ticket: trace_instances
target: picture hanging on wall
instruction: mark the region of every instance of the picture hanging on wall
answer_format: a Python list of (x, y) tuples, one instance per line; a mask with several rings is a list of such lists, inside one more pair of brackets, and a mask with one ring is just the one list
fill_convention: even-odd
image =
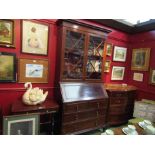
[(47, 55), (48, 53), (48, 42), (49, 30), (49, 26), (41, 23), (28, 20), (23, 20), (22, 23), (22, 52), (25, 53), (34, 54), (43, 55)]
[(123, 80), (124, 76), (125, 68), (126, 67), (114, 66), (113, 65), (112, 72), (111, 80)]
[(123, 47), (121, 47), (115, 46), (114, 48), (113, 61), (116, 61), (125, 62), (126, 60), (127, 48)]
[(149, 66), (150, 52), (150, 48), (141, 48), (137, 49), (133, 49), (132, 53), (132, 57), (131, 70), (146, 71), (148, 71)]
[(151, 67), (150, 72), (150, 78), (149, 83), (153, 85), (155, 85), (155, 69), (152, 69)]
[(113, 45), (110, 43), (106, 43), (106, 55), (111, 56), (112, 54)]
[(110, 70), (110, 68), (111, 60), (106, 60), (105, 63), (104, 68), (104, 72), (109, 72)]
[(134, 73), (133, 78), (133, 80), (141, 82), (143, 81), (143, 73)]
[(36, 83), (48, 83), (48, 60), (46, 59), (30, 59), (20, 58), (18, 62), (18, 82), (21, 83), (29, 82)]
[(12, 53), (4, 52), (0, 52), (0, 82), (16, 82), (16, 54)]
[(15, 47), (14, 42), (14, 20), (2, 19), (4, 20), (0, 19), (0, 46), (9, 47)]

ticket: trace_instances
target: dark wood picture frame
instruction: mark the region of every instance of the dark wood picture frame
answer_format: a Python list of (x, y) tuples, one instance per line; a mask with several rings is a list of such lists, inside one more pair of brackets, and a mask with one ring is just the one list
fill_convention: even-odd
[(150, 68), (149, 83), (149, 84), (154, 85), (155, 85), (155, 68), (153, 69), (154, 68)]
[[(48, 55), (49, 37), (49, 25), (45, 23), (39, 21), (31, 20), (22, 20), (21, 23), (21, 36), (22, 40), (21, 44), (22, 46), (22, 50), (21, 48), (22, 53), (28, 54), (43, 55)], [(39, 32), (38, 30), (39, 28)]]
[(29, 82), (36, 83), (48, 83), (48, 77), (49, 73), (48, 68), (49, 68), (48, 59), (35, 59), (23, 58), (19, 58), (18, 61), (18, 82), (21, 83)]
[(21, 114), (21, 115), (3, 116), (3, 135), (38, 135), (39, 133), (39, 128), (40, 128), (39, 126), (40, 118), (38, 114), (28, 114), (30, 115), (25, 114)]
[(14, 20), (4, 19), (0, 19), (0, 46), (4, 47), (15, 48), (15, 44), (14, 31)]
[(1, 83), (8, 82), (16, 82), (16, 55), (15, 53), (1, 52), (0, 53), (0, 81)]

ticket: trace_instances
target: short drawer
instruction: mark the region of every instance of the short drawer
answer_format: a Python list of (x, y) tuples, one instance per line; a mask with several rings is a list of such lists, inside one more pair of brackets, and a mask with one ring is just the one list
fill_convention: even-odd
[(75, 113), (73, 114), (65, 114), (63, 117), (63, 123), (65, 123), (72, 122), (77, 120), (77, 114)]
[(116, 98), (112, 97), (114, 98), (110, 98), (110, 105), (126, 105), (127, 103), (127, 98), (121, 97), (116, 97), (118, 98), (114, 97)]
[(97, 109), (98, 107), (98, 103), (96, 102), (85, 102), (83, 103), (79, 103), (78, 106), (78, 111), (82, 111), (92, 109)]
[(78, 106), (77, 108), (77, 104), (64, 104), (64, 108), (63, 106), (64, 110), (64, 113), (70, 113), (77, 112)]
[(124, 114), (125, 112), (126, 107), (124, 106), (114, 106), (116, 107), (111, 107), (109, 110), (109, 114)]
[(78, 119), (81, 120), (79, 119), (83, 120), (81, 119), (87, 119), (97, 117), (97, 111), (96, 110), (94, 111), (90, 111), (82, 112), (78, 113)]
[(127, 97), (127, 92), (111, 92), (110, 95), (112, 97)]

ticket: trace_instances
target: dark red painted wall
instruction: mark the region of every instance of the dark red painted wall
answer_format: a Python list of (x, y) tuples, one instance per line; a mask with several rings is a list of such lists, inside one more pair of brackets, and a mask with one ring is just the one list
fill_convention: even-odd
[[(136, 35), (133, 36), (110, 28), (107, 28), (113, 31), (108, 35), (107, 41), (111, 43), (115, 46), (118, 46), (127, 47), (127, 57), (126, 62), (114, 62), (112, 61), (110, 73), (105, 73), (103, 82), (112, 83), (127, 83), (136, 85), (136, 86), (142, 90), (144, 90), (147, 92), (139, 91), (140, 98), (142, 96), (146, 96), (146, 98), (150, 98), (153, 99), (155, 95), (150, 91), (155, 92), (155, 88), (152, 86), (148, 85), (148, 74), (146, 71), (144, 78), (144, 82), (142, 83), (136, 82), (132, 80), (133, 72), (132, 73), (130, 69), (131, 57), (131, 51), (132, 47), (136, 48), (145, 47), (150, 47), (152, 48), (151, 53), (151, 66), (155, 68), (155, 60), (153, 63), (153, 58), (155, 58), (155, 51), (153, 55), (153, 51), (155, 50), (155, 36), (154, 38), (155, 31), (150, 32)], [(21, 53), (21, 21), (19, 20), (15, 20), (15, 33), (16, 37), (15, 44), (16, 48), (4, 48), (0, 47), (0, 51), (16, 53), (17, 57), (17, 59), (21, 57), (30, 58), (43, 58), (48, 59), (50, 64), (49, 71), (50, 76), (49, 77), (49, 83), (45, 84), (33, 84), (33, 88), (37, 86), (45, 90), (48, 90), (49, 92), (48, 98), (53, 98), (54, 84), (55, 73), (56, 55), (56, 50), (57, 30), (56, 21), (58, 20), (36, 20), (42, 23), (48, 23), (50, 27), (49, 43), (48, 56), (41, 56)], [(0, 107), (2, 107), (2, 111), (4, 115), (8, 115), (10, 112), (11, 104), (22, 97), (23, 93), (25, 92), (24, 85), (17, 82), (15, 83), (0, 83)], [(111, 74), (112, 66), (124, 66), (126, 67), (124, 80), (120, 81), (111, 81)], [(80, 20), (78, 21), (84, 22), (98, 26), (103, 27), (103, 26), (100, 25), (95, 23), (84, 20)], [(107, 59), (112, 60), (113, 54), (110, 58), (107, 55)]]

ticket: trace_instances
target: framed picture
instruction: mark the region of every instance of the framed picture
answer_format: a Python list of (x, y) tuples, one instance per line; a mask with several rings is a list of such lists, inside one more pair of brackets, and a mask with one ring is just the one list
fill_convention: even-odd
[(104, 68), (104, 72), (109, 72), (110, 70), (110, 68), (111, 60), (106, 60), (105, 63)]
[(115, 46), (114, 48), (113, 61), (118, 61), (125, 62), (126, 60), (127, 48)]
[(12, 53), (4, 52), (0, 52), (0, 82), (16, 82), (16, 54)]
[(150, 78), (149, 83), (153, 85), (155, 85), (155, 69), (152, 69), (151, 67), (150, 72)]
[(133, 80), (141, 82), (143, 81), (143, 74), (141, 73), (134, 73), (133, 78)]
[(111, 56), (112, 54), (113, 45), (110, 43), (106, 43), (106, 55)]
[(18, 61), (18, 82), (21, 83), (29, 82), (36, 83), (48, 83), (48, 60), (46, 59), (30, 59), (20, 58)]
[(138, 49), (133, 49), (132, 54), (131, 70), (146, 71), (148, 71), (149, 66), (150, 52), (150, 48), (140, 48)]
[(124, 76), (125, 67), (115, 66), (113, 66), (112, 71), (111, 81), (112, 80), (123, 80)]
[(48, 44), (49, 30), (49, 26), (47, 25), (32, 21), (27, 20), (23, 20), (22, 23), (22, 52), (25, 53), (34, 54), (43, 55), (47, 55), (48, 53)]
[(12, 20), (0, 19), (0, 46), (9, 47), (15, 47), (14, 42), (14, 21)]
[(22, 115), (18, 115), (6, 116), (3, 117), (3, 135), (38, 135), (39, 133), (39, 121), (40, 123), (39, 115), (35, 114), (31, 114), (27, 115), (28, 114), (24, 115), (26, 114)]

